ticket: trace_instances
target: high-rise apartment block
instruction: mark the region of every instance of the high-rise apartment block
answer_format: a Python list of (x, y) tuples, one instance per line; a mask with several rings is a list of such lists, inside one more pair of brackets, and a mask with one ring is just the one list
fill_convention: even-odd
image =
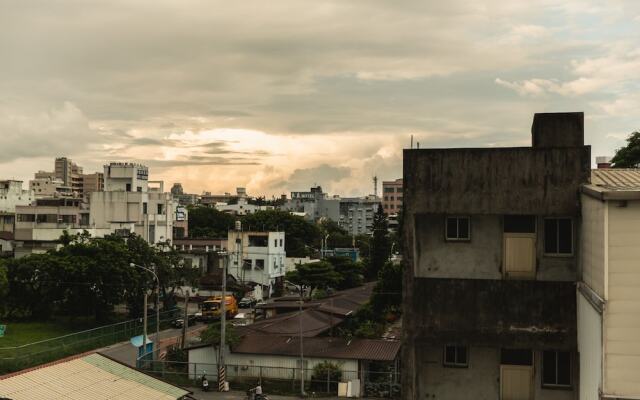
[(388, 215), (395, 214), (402, 210), (403, 198), (403, 179), (397, 179), (393, 181), (383, 181), (382, 184), (383, 195), (382, 200), (382, 205), (384, 213)]

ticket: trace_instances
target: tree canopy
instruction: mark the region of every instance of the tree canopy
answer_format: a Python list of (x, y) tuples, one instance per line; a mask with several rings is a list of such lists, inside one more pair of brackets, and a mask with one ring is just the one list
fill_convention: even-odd
[(629, 135), (630, 136), (626, 139), (627, 145), (617, 150), (615, 155), (612, 159), (612, 163), (615, 168), (632, 168), (640, 166), (640, 131), (636, 131)]
[(96, 320), (106, 320), (112, 312), (115, 305), (126, 303), (131, 315), (137, 317), (142, 313), (144, 292), (156, 286), (152, 273), (130, 265), (132, 263), (151, 269), (155, 266), (160, 283), (161, 294), (165, 308), (171, 308), (175, 303), (174, 290), (180, 283), (195, 279), (195, 271), (183, 267), (178, 261), (177, 253), (164, 245), (152, 246), (135, 234), (124, 237), (110, 235), (103, 238), (91, 238), (87, 232), (76, 235), (63, 235), (61, 248), (44, 254), (35, 254), (18, 259), (4, 259), (8, 282), (7, 311), (11, 316), (22, 317), (47, 318), (55, 314), (74, 316), (95, 316)]
[(374, 280), (378, 277), (378, 273), (389, 259), (391, 250), (391, 240), (389, 235), (387, 218), (382, 209), (382, 207), (378, 207), (376, 214), (374, 215), (373, 228), (373, 236), (370, 243), (370, 254), (368, 258), (367, 273), (367, 278), (370, 280)]
[(188, 228), (190, 237), (199, 238), (205, 237), (212, 238), (226, 238), (228, 230), (233, 228), (235, 223), (236, 217), (226, 213), (219, 211), (215, 208), (202, 206), (191, 206), (189, 209)]
[(251, 230), (264, 231), (284, 231), (286, 235), (285, 244), (285, 250), (288, 257), (304, 257), (310, 254), (312, 250), (311, 246), (319, 242), (321, 234), (320, 230), (316, 224), (307, 221), (302, 217), (293, 215), (286, 211), (274, 210), (266, 210), (247, 215), (242, 217), (242, 222), (243, 230), (247, 231)]

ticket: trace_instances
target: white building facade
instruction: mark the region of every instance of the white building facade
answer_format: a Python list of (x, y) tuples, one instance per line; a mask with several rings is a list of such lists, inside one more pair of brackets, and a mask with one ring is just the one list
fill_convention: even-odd
[(33, 192), (22, 188), (24, 182), (17, 180), (0, 180), (0, 232), (14, 232), (15, 214), (16, 206), (29, 204), (33, 201), (35, 197)]
[(600, 169), (592, 171), (591, 184), (583, 186), (581, 199), (582, 207), (582, 243), (580, 247), (582, 264), (582, 276), (578, 284), (577, 299), (578, 350), (580, 355), (580, 400), (618, 399), (640, 399), (640, 170)]
[(239, 282), (259, 284), (262, 288), (265, 297), (271, 297), (277, 285), (281, 285), (284, 278), (286, 257), (285, 246), (285, 232), (245, 232), (238, 230), (228, 231), (228, 250), (230, 257), (228, 272), (234, 276)]

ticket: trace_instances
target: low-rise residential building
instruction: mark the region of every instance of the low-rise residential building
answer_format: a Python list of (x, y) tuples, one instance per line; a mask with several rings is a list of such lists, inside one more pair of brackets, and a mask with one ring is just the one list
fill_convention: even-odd
[(397, 179), (393, 181), (383, 181), (382, 184), (383, 195), (382, 198), (382, 205), (384, 213), (388, 215), (392, 214), (396, 214), (402, 209), (403, 199), (403, 179)]
[(239, 199), (247, 196), (246, 188), (241, 187), (237, 187), (235, 196), (229, 193), (219, 194), (213, 194), (209, 192), (204, 192), (200, 197), (200, 204), (210, 207), (215, 207), (215, 205), (219, 203), (223, 203), (227, 204), (235, 202)]
[(582, 113), (535, 114), (531, 133), (532, 147), (490, 148), (404, 149), (404, 235), (407, 245), (404, 253), (403, 310), (403, 399), (463, 399), (490, 400), (577, 399), (580, 385), (576, 316), (576, 286), (581, 225), (580, 192), (582, 185), (590, 182), (590, 147), (584, 145), (584, 117)]
[(178, 183), (174, 183), (170, 190), (173, 196), (178, 202), (179, 205), (183, 206), (196, 205), (199, 201), (199, 196), (195, 194), (191, 194), (185, 193), (181, 183), (177, 182)]
[(16, 206), (15, 241), (15, 257), (17, 258), (34, 253), (42, 253), (55, 248), (59, 245), (59, 240), (65, 231), (72, 235), (87, 230), (93, 237), (100, 237), (113, 232), (108, 229), (100, 229), (89, 225), (89, 211), (86, 204), (77, 198), (42, 198), (36, 200), (30, 205)]
[(15, 210), (16, 206), (30, 204), (35, 198), (33, 191), (23, 189), (23, 182), (18, 180), (0, 180), (0, 232), (14, 232), (15, 216)]
[(228, 231), (228, 250), (230, 257), (228, 272), (243, 284), (255, 283), (261, 285), (264, 294), (269, 297), (273, 294), (276, 287), (282, 285), (285, 273), (285, 261), (286, 257), (285, 246), (285, 232), (267, 232), (245, 231), (238, 229)]
[(57, 197), (74, 197), (75, 194), (70, 186), (66, 186), (62, 180), (54, 177), (44, 176), (46, 177), (37, 177), (29, 181), (29, 189), (33, 191), (36, 197), (40, 198)]
[(580, 381), (579, 392), (581, 400), (620, 399), (640, 399), (640, 169), (606, 169), (592, 170), (590, 184), (583, 186), (581, 196), (582, 218), (581, 235), (582, 241), (579, 251), (582, 267), (581, 279), (578, 284), (577, 303), (577, 320)]
[(164, 193), (162, 184), (156, 189), (149, 187), (147, 167), (138, 164), (126, 163), (111, 163), (104, 166), (105, 191), (92, 193), (90, 197), (90, 206), (89, 225), (97, 229), (105, 229), (124, 234), (130, 232), (136, 233), (152, 244), (173, 240), (173, 228), (176, 204), (172, 197), (171, 193)]
[[(365, 395), (365, 386), (370, 380), (384, 381), (387, 390), (398, 385), (398, 359), (401, 345), (399, 341), (375, 339), (350, 339), (330, 337), (303, 338), (304, 356), (304, 377), (308, 382), (314, 373), (314, 369), (321, 364), (331, 363), (338, 366), (341, 382), (349, 382), (356, 387), (351, 397), (359, 397), (361, 393)], [(231, 348), (224, 348), (227, 379), (248, 378), (262, 379), (269, 378), (294, 381), (300, 378), (300, 338), (296, 336), (266, 335), (246, 335), (240, 339), (239, 343)], [(189, 374), (192, 379), (206, 373), (212, 374), (217, 368), (218, 348), (210, 345), (197, 345), (188, 348)], [(390, 371), (381, 376), (375, 374), (372, 364), (378, 366), (377, 370)], [(332, 382), (331, 386), (338, 395), (338, 382)]]
[(262, 205), (250, 204), (246, 197), (241, 197), (236, 202), (229, 204), (222, 202), (216, 204), (215, 207), (218, 211), (234, 215), (245, 215), (252, 214), (259, 211), (273, 210), (275, 208), (272, 206), (266, 206)]
[(174, 248), (178, 251), (182, 258), (185, 266), (199, 269), (202, 276), (203, 275), (214, 273), (214, 269), (219, 268), (215, 261), (220, 258), (218, 253), (227, 249), (227, 239), (185, 238), (175, 238), (173, 241)]

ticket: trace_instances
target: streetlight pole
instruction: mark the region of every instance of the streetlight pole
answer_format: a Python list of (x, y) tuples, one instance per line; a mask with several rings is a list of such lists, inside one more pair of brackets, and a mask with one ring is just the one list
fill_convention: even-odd
[[(134, 263), (130, 263), (130, 266), (139, 268), (151, 273), (153, 275), (156, 282), (156, 286), (157, 290), (156, 295), (156, 333), (155, 337), (156, 345), (156, 350), (159, 345), (159, 329), (160, 325), (159, 318), (159, 307), (160, 301), (159, 297), (160, 291), (159, 279), (155, 271), (151, 269)], [(146, 354), (146, 344), (147, 322), (147, 296), (145, 291), (144, 312), (143, 345), (144, 347), (143, 354)]]
[(225, 351), (226, 329), (226, 291), (227, 269), (230, 255), (226, 252), (223, 252), (223, 267), (222, 288), (221, 313), (220, 347), (219, 354), (218, 372), (219, 380), (219, 390), (222, 391), (222, 390), (226, 376), (225, 365), (225, 357), (224, 355)]
[(304, 388), (304, 372), (305, 374), (304, 365), (303, 338), (302, 321), (303, 297), (303, 285), (297, 285), (289, 281), (285, 281), (286, 283), (294, 285), (299, 287), (299, 292), (300, 296), (299, 301), (299, 330), (300, 352), (300, 373), (301, 395), (302, 397), (306, 396)]

